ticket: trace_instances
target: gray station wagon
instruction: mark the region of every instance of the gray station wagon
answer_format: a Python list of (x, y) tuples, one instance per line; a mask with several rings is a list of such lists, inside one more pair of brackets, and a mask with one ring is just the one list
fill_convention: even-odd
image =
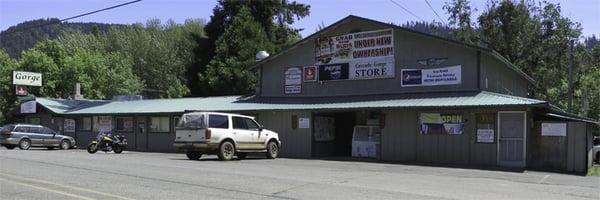
[(19, 148), (24, 150), (28, 149), (33, 146), (46, 147), (49, 149), (54, 149), (52, 148), (58, 147), (62, 149), (69, 149), (75, 147), (76, 142), (72, 137), (59, 134), (53, 130), (43, 126), (38, 125), (24, 124), (11, 124), (3, 126), (0, 130), (0, 145), (5, 147), (9, 149), (12, 149), (18, 146)]

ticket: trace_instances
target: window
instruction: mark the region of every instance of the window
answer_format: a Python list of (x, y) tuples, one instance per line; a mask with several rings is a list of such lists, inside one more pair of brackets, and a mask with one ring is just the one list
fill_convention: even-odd
[(29, 131), (27, 132), (32, 133), (43, 133), (42, 129), (43, 130), (41, 127), (29, 127)]
[(223, 115), (209, 115), (209, 127), (212, 128), (220, 128), (227, 129), (229, 128), (229, 124), (228, 117)]
[(19, 126), (13, 131), (17, 132), (21, 132), (25, 133), (29, 132), (29, 127)]
[(103, 132), (112, 131), (113, 129), (112, 116), (94, 116), (93, 119), (94, 123), (93, 126), (94, 132), (100, 132), (105, 131)]
[(239, 117), (232, 117), (233, 124), (233, 128), (235, 129), (254, 130), (258, 130), (259, 128), (259, 127), (253, 120), (249, 118)]
[(151, 121), (150, 128), (151, 132), (169, 132), (170, 130), (170, 118), (168, 117), (151, 117)]
[(90, 117), (82, 117), (76, 120), (76, 126), (77, 130), (86, 131), (90, 131), (92, 128), (92, 118)]
[(54, 131), (52, 129), (46, 128), (45, 128), (46, 127), (42, 128), (42, 134), (45, 134), (50, 135), (54, 134)]
[(29, 117), (25, 119), (27, 124), (34, 124), (39, 125), (41, 120), (40, 119), (39, 117)]
[(132, 132), (133, 130), (133, 118), (129, 117), (117, 117), (116, 120), (116, 129), (117, 131)]
[(177, 127), (178, 123), (179, 123), (180, 117), (176, 116), (174, 117), (173, 118), (173, 127)]

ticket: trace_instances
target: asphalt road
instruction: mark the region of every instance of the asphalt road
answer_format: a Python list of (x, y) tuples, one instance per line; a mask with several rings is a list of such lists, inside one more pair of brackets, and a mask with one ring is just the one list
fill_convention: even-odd
[(562, 199), (600, 199), (600, 177), (592, 177), (540, 172), (512, 172), (394, 164), (372, 163), (366, 162), (293, 159), (281, 159), (271, 160), (260, 158), (253, 158), (223, 162), (216, 160), (215, 156), (204, 157), (199, 161), (190, 161), (182, 154), (130, 152), (126, 151), (122, 154), (104, 153), (89, 154), (81, 150), (53, 150), (37, 149), (25, 151), (21, 150), (7, 150), (3, 148), (0, 151), (0, 199), (122, 199), (268, 199)]

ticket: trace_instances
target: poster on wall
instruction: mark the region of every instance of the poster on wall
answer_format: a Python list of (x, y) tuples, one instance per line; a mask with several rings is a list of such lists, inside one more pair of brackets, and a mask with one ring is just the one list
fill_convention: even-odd
[(477, 142), (480, 143), (493, 143), (494, 141), (494, 130), (492, 129), (477, 129)]
[(95, 119), (97, 119), (96, 124), (94, 124), (95, 129), (97, 127), (96, 131), (112, 131), (112, 117), (110, 116), (99, 116)]
[(323, 37), (315, 40), (315, 59), (319, 68), (319, 76), (321, 76), (321, 65), (331, 66), (331, 64), (348, 65), (349, 69), (341, 72), (338, 79), (332, 78), (319, 78), (320, 81), (339, 80), (394, 78), (395, 73), (393, 29), (385, 29), (381, 30), (360, 32), (330, 37)]
[(317, 80), (317, 67), (315, 66), (304, 66), (303, 69), (303, 78), (304, 82), (312, 82)]
[(315, 118), (314, 116), (314, 129), (315, 141), (320, 142), (329, 141), (333, 141), (335, 138), (335, 118), (329, 117), (316, 116)]
[(464, 130), (464, 123), (463, 118), (461, 114), (451, 114), (429, 113), (421, 113), (420, 117), (421, 127), (421, 134), (454, 134), (458, 135), (463, 134)]
[(22, 103), (20, 109), (20, 113), (24, 114), (29, 113), (36, 113), (36, 105), (37, 105), (36, 101), (29, 101)]
[(461, 65), (447, 67), (431, 69), (402, 69), (401, 72), (402, 78), (401, 85), (402, 87), (425, 86), (450, 85), (462, 84), (461, 69)]
[(75, 126), (75, 120), (73, 119), (64, 119), (64, 132), (75, 132), (76, 127)]
[(567, 136), (567, 124), (565, 123), (542, 123), (541, 126), (542, 136)]
[(298, 127), (302, 129), (306, 129), (310, 128), (310, 118), (298, 118)]
[(289, 67), (285, 69), (284, 74), (284, 93), (287, 94), (294, 94), (301, 93), (301, 85), (302, 81), (303, 71), (301, 67)]

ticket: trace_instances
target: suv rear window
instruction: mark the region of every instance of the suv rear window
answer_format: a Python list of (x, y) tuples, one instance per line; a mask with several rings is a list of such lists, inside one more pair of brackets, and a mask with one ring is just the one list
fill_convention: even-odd
[(206, 126), (203, 114), (184, 114), (179, 120), (179, 121), (176, 128), (179, 129), (194, 129), (205, 128)]
[(211, 115), (213, 114), (209, 115), (209, 127), (212, 128), (220, 128), (227, 129), (229, 128), (229, 124), (228, 117), (223, 115)]

